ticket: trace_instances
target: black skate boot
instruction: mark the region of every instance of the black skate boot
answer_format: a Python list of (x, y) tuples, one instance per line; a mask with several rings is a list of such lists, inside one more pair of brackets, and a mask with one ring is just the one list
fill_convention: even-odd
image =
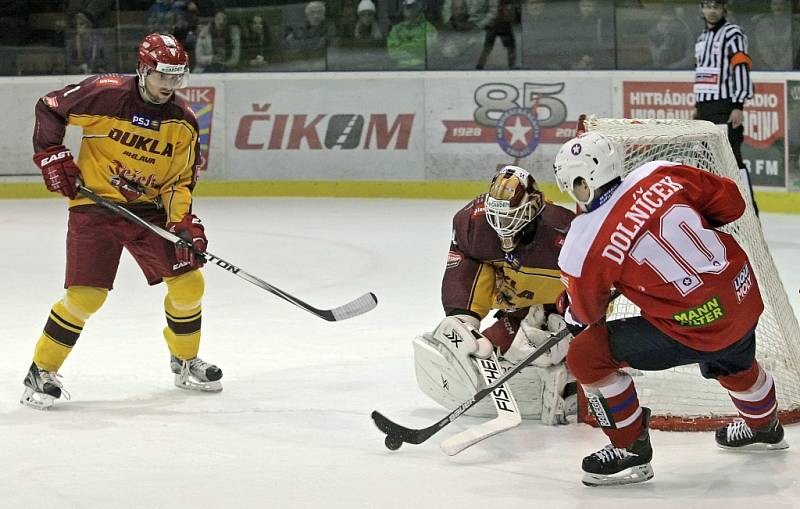
[(652, 458), (652, 448), (650, 442), (649, 432), (650, 408), (642, 407), (645, 430), (629, 448), (616, 448), (611, 444), (583, 459), (582, 467), (584, 474), (582, 481), (586, 486), (598, 486), (630, 484), (647, 481), (652, 478), (654, 474), (650, 462)]
[(63, 389), (63, 385), (58, 379), (59, 375), (55, 372), (40, 370), (36, 364), (32, 363), (26, 376), (23, 382), (25, 389), (20, 401), (20, 403), (35, 409), (46, 410), (53, 406), (55, 400), (60, 398), (63, 392), (65, 396), (65, 399), (69, 399), (69, 394)]
[(218, 392), (222, 390), (222, 386), (220, 380), (222, 377), (222, 370), (215, 365), (206, 362), (197, 357), (186, 360), (171, 356), (170, 363), (171, 369), (175, 376), (174, 382), (176, 386), (183, 389), (207, 392)]
[(786, 449), (790, 446), (784, 439), (784, 430), (776, 415), (770, 424), (763, 428), (751, 429), (742, 418), (738, 418), (725, 426), (717, 429), (715, 438), (718, 446), (724, 449), (747, 450), (777, 450)]

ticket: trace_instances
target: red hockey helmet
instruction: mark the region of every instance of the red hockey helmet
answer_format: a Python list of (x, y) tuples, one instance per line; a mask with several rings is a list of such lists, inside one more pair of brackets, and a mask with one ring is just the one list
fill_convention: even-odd
[[(151, 103), (162, 104), (167, 101), (175, 89), (185, 86), (189, 68), (189, 59), (186, 52), (178, 40), (174, 36), (155, 33), (145, 36), (139, 46), (137, 73), (139, 77), (139, 88), (143, 97)], [(148, 82), (151, 87), (148, 91)]]
[(138, 58), (139, 64), (149, 69), (155, 70), (164, 74), (183, 74), (187, 72), (189, 68), (189, 59), (186, 52), (178, 40), (173, 35), (165, 35), (154, 33), (145, 37), (140, 44), (138, 51)]

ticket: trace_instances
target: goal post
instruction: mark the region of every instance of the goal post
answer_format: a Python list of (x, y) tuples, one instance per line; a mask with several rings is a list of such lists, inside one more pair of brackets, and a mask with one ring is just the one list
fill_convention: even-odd
[[(756, 356), (760, 364), (774, 376), (780, 415), (783, 423), (800, 421), (800, 328), (764, 238), (759, 220), (755, 213), (750, 199), (746, 197), (746, 211), (738, 220), (720, 229), (734, 236), (748, 254), (766, 307), (756, 328), (757, 348)], [(625, 175), (646, 162), (660, 160), (680, 163), (700, 168), (736, 181), (743, 196), (748, 197), (747, 183), (743, 183), (725, 129), (706, 121), (677, 119), (613, 119), (588, 117), (584, 124), (587, 132), (600, 132), (624, 147), (625, 155), (624, 169)], [(628, 370), (633, 377), (642, 404), (651, 408), (653, 416), (651, 423), (653, 428), (680, 431), (713, 429), (737, 414), (728, 394), (715, 380), (703, 379), (696, 364), (657, 371)], [(640, 314), (638, 308), (625, 298), (620, 296), (609, 319), (623, 318)], [(579, 408), (579, 419), (589, 423), (593, 420), (582, 403)]]

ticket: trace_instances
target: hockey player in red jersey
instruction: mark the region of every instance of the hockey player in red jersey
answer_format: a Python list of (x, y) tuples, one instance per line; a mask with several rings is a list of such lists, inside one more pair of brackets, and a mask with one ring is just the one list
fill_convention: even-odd
[[(202, 223), (192, 212), (192, 194), (200, 161), (198, 124), (192, 110), (173, 94), (185, 81), (189, 70), (188, 55), (172, 35), (150, 34), (139, 45), (137, 76), (101, 74), (45, 95), (35, 104), (34, 161), (41, 170), (47, 189), (69, 198), (65, 293), (53, 306), (34, 351), (33, 362), (24, 381), (25, 390), (20, 402), (37, 409), (47, 409), (62, 395), (62, 384), (57, 373), (78, 339), (87, 320), (101, 307), (113, 285), (123, 247), (133, 256), (150, 285), (165, 282), (168, 290), (164, 302), (167, 326), (163, 331), (171, 357), (170, 363), (177, 387), (194, 390), (221, 391), (221, 369), (198, 358), (201, 323), (201, 301), (205, 284), (199, 269), (205, 261), (201, 254), (208, 244)], [(163, 226), (192, 245), (192, 249), (170, 243), (146, 229), (108, 211), (76, 192), (79, 179), (96, 194), (122, 205), (150, 222)], [(77, 161), (63, 142), (67, 125), (82, 127), (83, 136)]]
[[(635, 169), (623, 179), (623, 150), (604, 135), (590, 132), (564, 143), (553, 163), (558, 186), (575, 200), (582, 211), (573, 222), (558, 261), (567, 290), (563, 302), (568, 322), (589, 325), (571, 342), (566, 362), (585, 392), (590, 407), (611, 444), (583, 459), (585, 485), (624, 484), (648, 480), (654, 475), (650, 463), (652, 456), (648, 427), (650, 410), (640, 406), (632, 377), (619, 368), (630, 367), (641, 370), (659, 370), (697, 362), (704, 377), (716, 379), (728, 392), (741, 418), (717, 430), (716, 441), (720, 447), (735, 449), (781, 449), (787, 447), (778, 417), (773, 377), (755, 361), (755, 329), (764, 306), (748, 257), (733, 236), (715, 229), (742, 216), (746, 205), (735, 182), (696, 168), (665, 161), (649, 162)], [(604, 318), (614, 288), (641, 309), (641, 316), (606, 322)]]
[[(554, 303), (564, 288), (559, 278), (558, 254), (574, 214), (565, 208), (546, 202), (533, 177), (524, 168), (506, 165), (496, 173), (487, 192), (470, 202), (455, 214), (449, 253), (441, 287), (442, 302), (446, 318), (430, 333), (416, 338), (414, 342), (417, 380), (421, 389), (437, 402), (452, 409), (485, 385), (472, 357), (488, 358), (496, 347), (502, 362), (516, 363), (565, 325), (562, 317), (556, 313)], [(523, 417), (543, 420), (544, 424), (563, 424), (568, 413), (575, 413), (575, 385), (567, 371), (564, 360), (568, 344), (564, 342), (509, 382)], [(480, 322), (493, 310), (499, 310), (496, 321), (475, 338)], [(488, 400), (472, 408), (471, 415), (490, 416), (494, 410)]]

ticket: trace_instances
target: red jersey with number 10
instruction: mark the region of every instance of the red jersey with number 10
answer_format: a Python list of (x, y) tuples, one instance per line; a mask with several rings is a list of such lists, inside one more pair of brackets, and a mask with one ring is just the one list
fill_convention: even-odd
[(738, 219), (745, 211), (745, 203), (737, 186), (733, 181), (696, 168), (663, 161), (644, 164), (628, 175), (606, 203), (589, 213), (580, 215), (573, 221), (559, 258), (559, 266), (570, 297), (570, 309), (575, 318), (586, 324), (593, 323), (605, 315), (611, 289), (615, 288), (641, 309), (641, 315), (659, 329), (682, 344), (701, 351), (714, 351), (724, 348), (740, 339), (755, 326), (764, 307), (751, 265), (745, 252), (731, 235), (713, 229)]

